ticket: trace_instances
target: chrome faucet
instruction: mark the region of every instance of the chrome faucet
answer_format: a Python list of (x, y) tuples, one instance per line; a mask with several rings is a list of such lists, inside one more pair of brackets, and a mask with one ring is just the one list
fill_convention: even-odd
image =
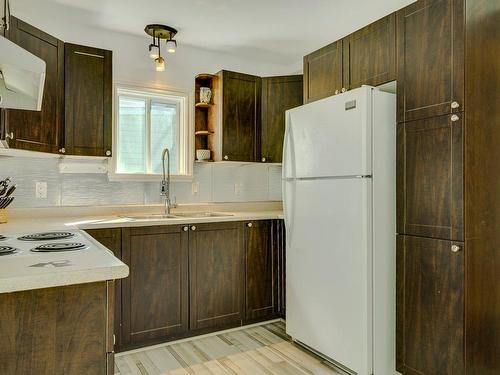
[[(175, 198), (173, 204), (170, 198), (170, 153), (168, 148), (164, 148), (162, 155), (163, 177), (161, 183), (161, 195), (165, 197), (164, 206), (164, 215), (170, 215), (171, 208), (176, 208)], [(167, 175), (165, 172), (165, 156), (167, 156), (168, 161), (167, 166)]]

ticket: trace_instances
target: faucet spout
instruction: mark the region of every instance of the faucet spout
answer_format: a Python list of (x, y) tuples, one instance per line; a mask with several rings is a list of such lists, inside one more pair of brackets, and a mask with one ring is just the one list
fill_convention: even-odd
[[(168, 148), (163, 149), (162, 157), (163, 177), (161, 183), (161, 195), (165, 197), (164, 207), (164, 211), (165, 215), (170, 215), (171, 208), (170, 191), (170, 153)], [(167, 157), (167, 174), (165, 168), (165, 157)]]

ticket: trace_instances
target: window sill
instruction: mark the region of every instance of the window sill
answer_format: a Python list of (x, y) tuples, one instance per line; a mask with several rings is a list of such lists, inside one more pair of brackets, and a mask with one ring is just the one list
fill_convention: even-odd
[[(123, 173), (115, 173), (109, 172), (108, 177), (109, 181), (124, 181), (147, 182), (160, 182), (162, 178), (162, 174), (145, 174)], [(192, 175), (171, 175), (170, 178), (171, 182), (190, 182), (194, 179)]]

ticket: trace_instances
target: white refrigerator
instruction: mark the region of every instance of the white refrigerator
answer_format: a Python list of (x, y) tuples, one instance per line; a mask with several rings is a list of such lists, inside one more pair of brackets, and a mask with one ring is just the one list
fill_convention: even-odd
[(286, 232), (286, 331), (294, 340), (323, 356), (348, 373), (364, 375), (386, 375), (395, 373), (395, 164), (396, 101), (395, 95), (367, 86), (359, 88), (287, 111), (283, 163), (283, 195)]

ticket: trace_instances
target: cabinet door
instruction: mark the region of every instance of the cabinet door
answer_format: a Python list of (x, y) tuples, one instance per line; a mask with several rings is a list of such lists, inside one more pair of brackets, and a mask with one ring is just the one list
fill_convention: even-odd
[(66, 154), (94, 156), (111, 156), (112, 142), (112, 55), (111, 51), (71, 44), (65, 44), (65, 143), (64, 147)]
[(272, 221), (264, 220), (266, 221), (253, 221), (245, 223), (246, 275), (246, 320), (251, 321), (261, 319), (271, 318), (277, 314), (278, 310), (278, 250), (274, 242), (274, 226)]
[(4, 134), (13, 133), (13, 140), (9, 140), (9, 147), (19, 149), (43, 152), (57, 153), (62, 142), (62, 135), (64, 120), (64, 43), (36, 28), (12, 16), (10, 22), (10, 28), (7, 34), (8, 39), (40, 58), (46, 62), (46, 73), (41, 111), (13, 110), (3, 110)]
[(398, 76), (397, 80), (398, 102), (398, 121), (408, 121), (464, 110), (464, 0), (419, 0), (398, 12)]
[(284, 220), (277, 220), (276, 224), (274, 240), (275, 245), (278, 249), (279, 256), (278, 261), (278, 272), (279, 276), (278, 281), (279, 298), (278, 302), (278, 306), (281, 317), (286, 318), (286, 271), (286, 246), (285, 229)]
[(188, 327), (188, 232), (183, 230), (182, 226), (170, 225), (148, 227), (126, 228), (122, 229), (122, 241), (123, 261), (129, 266), (130, 272), (129, 277), (122, 281), (123, 326), (122, 341), (127, 345), (137, 346), (142, 343), (166, 340), (180, 335), (186, 332)]
[(304, 57), (304, 64), (303, 68), (304, 74), (304, 103), (308, 103), (320, 99), (333, 95), (336, 90), (341, 91), (343, 84), (343, 63), (342, 40), (339, 40), (312, 53)]
[(348, 36), (343, 40), (344, 78), (344, 86), (349, 89), (360, 87), (362, 85), (369, 85), (376, 86), (396, 79), (396, 56), (395, 52), (396, 46), (395, 19), (395, 12), (363, 28)]
[(398, 149), (397, 166), (397, 233), (454, 240), (463, 240), (463, 139), (462, 114), (456, 114), (398, 124), (397, 133), (397, 145)]
[(285, 127), (285, 111), (303, 104), (303, 75), (295, 75), (293, 76), (267, 77), (262, 79), (262, 119), (261, 142), (262, 147), (261, 158), (262, 162), (280, 163), (282, 160), (283, 144)]
[(261, 103), (261, 78), (256, 76), (226, 71), (222, 71), (223, 83), (223, 112), (222, 116), (223, 126), (223, 136), (222, 159), (232, 161), (256, 161), (260, 150), (260, 119), (261, 111), (260, 107)]
[(409, 236), (398, 236), (397, 261), (398, 265), (397, 276), (398, 287), (403, 282), (404, 290), (398, 293), (397, 306), (397, 326), (398, 368), (404, 375), (435, 375), (448, 374), (459, 375), (464, 373), (464, 243)]
[[(122, 259), (121, 234), (121, 228), (111, 228), (109, 229), (100, 229), (86, 230), (86, 232), (104, 246), (113, 252), (113, 253), (118, 259)], [(114, 282), (115, 299), (114, 308), (114, 324), (115, 346), (115, 350), (119, 350), (121, 345), (122, 310), (121, 279), (119, 279)]]
[(190, 299), (190, 329), (216, 328), (240, 325), (244, 317), (244, 302), (245, 262), (241, 222), (230, 222), (228, 223), (220, 223), (192, 225), (189, 234)]

